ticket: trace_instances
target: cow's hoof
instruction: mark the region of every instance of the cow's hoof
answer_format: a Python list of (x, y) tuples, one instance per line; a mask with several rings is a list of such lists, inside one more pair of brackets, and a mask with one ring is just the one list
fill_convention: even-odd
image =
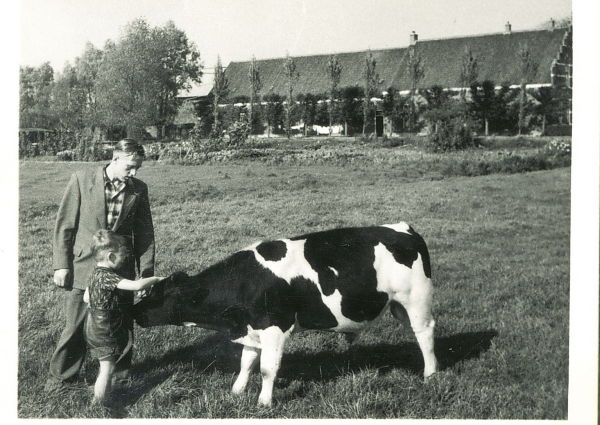
[(258, 401), (258, 405), (263, 407), (270, 408), (272, 405), (272, 400), (270, 399), (263, 399), (259, 397)]
[(436, 371), (425, 373), (424, 374), (424, 381), (426, 382), (434, 378), (439, 372), (440, 371), (434, 370)]
[(243, 393), (245, 389), (245, 387), (243, 386), (238, 386), (234, 385), (231, 390), (232, 394), (237, 395), (239, 395)]

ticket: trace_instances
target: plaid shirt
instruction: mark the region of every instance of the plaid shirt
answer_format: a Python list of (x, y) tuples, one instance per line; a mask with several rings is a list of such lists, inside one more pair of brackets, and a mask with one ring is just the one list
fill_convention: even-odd
[(112, 230), (114, 225), (116, 222), (121, 210), (123, 204), (125, 183), (117, 179), (110, 180), (106, 173), (106, 167), (104, 171), (105, 191), (105, 197), (107, 220), (106, 219), (107, 229)]

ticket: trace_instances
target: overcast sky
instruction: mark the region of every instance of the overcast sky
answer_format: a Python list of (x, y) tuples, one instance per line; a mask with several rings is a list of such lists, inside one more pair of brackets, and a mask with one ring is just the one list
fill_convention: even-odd
[(101, 48), (107, 39), (118, 39), (125, 25), (136, 17), (143, 17), (152, 25), (162, 25), (170, 19), (198, 46), (204, 66), (213, 67), (219, 54), (224, 64), (237, 60), (249, 60), (253, 54), (258, 58), (281, 57), (288, 51), (292, 56), (406, 46), (411, 30), (417, 31), (420, 39), (441, 38), (475, 34), (501, 32), (507, 20), (511, 22), (514, 31), (533, 29), (551, 18), (559, 19), (571, 15), (571, 0), (308, 0), (41, 0), (21, 0), (21, 38), (20, 65), (37, 66), (48, 60), (55, 70), (61, 70), (66, 61), (71, 61), (82, 53), (86, 40)]

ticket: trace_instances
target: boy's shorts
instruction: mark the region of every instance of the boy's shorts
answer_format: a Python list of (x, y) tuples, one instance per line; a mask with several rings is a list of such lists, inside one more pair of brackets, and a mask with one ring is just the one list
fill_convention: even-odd
[(100, 360), (112, 360), (117, 361), (131, 349), (132, 341), (132, 333), (126, 324), (122, 314), (118, 311), (89, 309), (88, 312), (85, 325), (85, 335), (90, 354), (94, 358)]

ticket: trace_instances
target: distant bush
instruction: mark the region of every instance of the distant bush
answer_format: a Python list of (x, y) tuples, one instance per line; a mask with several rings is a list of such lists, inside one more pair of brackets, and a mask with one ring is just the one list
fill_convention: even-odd
[(476, 145), (476, 139), (473, 137), (470, 122), (461, 117), (455, 117), (445, 120), (440, 120), (436, 123), (434, 131), (428, 136), (427, 143), (430, 149), (435, 152), (442, 152), (458, 150), (462, 150)]
[(73, 161), (75, 158), (75, 152), (72, 150), (63, 150), (65, 151), (61, 151), (56, 154), (57, 159), (61, 161)]
[(546, 153), (552, 156), (557, 157), (566, 157), (564, 156), (570, 157), (571, 153), (571, 144), (564, 141), (557, 140), (555, 139), (548, 143), (545, 148)]
[(238, 146), (242, 144), (247, 140), (250, 133), (250, 127), (249, 123), (245, 120), (241, 121), (235, 121), (228, 127), (227, 132), (229, 139), (228, 144), (231, 146)]
[(553, 125), (550, 125), (546, 126), (544, 135), (549, 136), (571, 136), (572, 134), (572, 126), (570, 125), (566, 125), (557, 124)]
[(547, 152), (541, 151), (536, 153), (520, 155), (512, 152), (503, 153), (499, 153), (498, 158), (471, 158), (448, 162), (442, 170), (442, 174), (448, 177), (453, 176), (476, 176), (501, 173), (504, 174), (512, 174), (551, 169), (570, 165), (570, 156), (550, 156)]

